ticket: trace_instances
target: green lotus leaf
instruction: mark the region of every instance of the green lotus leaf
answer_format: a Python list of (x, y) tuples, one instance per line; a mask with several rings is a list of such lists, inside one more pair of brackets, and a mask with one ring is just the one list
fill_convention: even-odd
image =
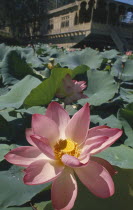
[(84, 92), (84, 94), (88, 96), (88, 99), (83, 99), (79, 100), (79, 104), (83, 105), (87, 102), (89, 102), (91, 105), (98, 106), (102, 104), (107, 102), (114, 97), (114, 96), (118, 91), (118, 86), (112, 76), (107, 72), (99, 71), (95, 70), (91, 70), (87, 72), (88, 80), (88, 87)]
[(107, 160), (108, 161), (113, 165), (117, 166), (121, 168), (129, 169), (133, 169), (133, 149), (129, 147), (124, 145), (119, 145), (121, 146), (114, 146), (110, 147), (102, 152), (96, 155), (97, 156)]
[(95, 124), (99, 123), (97, 124), (100, 125), (106, 125), (112, 128), (120, 128), (121, 129), (122, 128), (122, 124), (121, 123), (114, 115), (110, 115), (109, 117), (103, 119), (98, 115), (91, 115), (91, 122), (93, 122)]
[(26, 58), (23, 55), (23, 54), (22, 50), (10, 50), (6, 55), (3, 60), (0, 66), (1, 68), (1, 75), (2, 73), (3, 82), (5, 85), (9, 85), (14, 84), (25, 77), (26, 75), (30, 75), (35, 76), (40, 79), (42, 79), (42, 75), (39, 74), (39, 73), (32, 69), (30, 65), (26, 62)]
[(125, 133), (127, 137), (124, 142), (124, 144), (128, 146), (133, 147), (133, 103), (132, 103), (128, 105), (124, 108), (119, 110), (118, 114), (118, 118), (120, 119)]
[(0, 109), (9, 108), (7, 107), (19, 108), (23, 103), (26, 97), (28, 96), (32, 89), (39, 85), (41, 83), (40, 80), (32, 76), (28, 75), (26, 77), (13, 86), (11, 90), (6, 94), (2, 96), (0, 96)]
[(31, 67), (27, 64), (24, 58), (21, 58), (21, 53), (18, 51), (12, 50), (14, 51), (9, 51), (8, 53), (3, 60), (1, 64), (1, 72), (3, 80), (3, 82), (5, 85), (14, 84), (18, 81), (23, 78), (28, 74), (33, 75), (33, 71)]
[(37, 210), (53, 210), (53, 208), (51, 202), (52, 201), (44, 201), (43, 203), (43, 201), (39, 203), (35, 203), (34, 206)]
[(78, 75), (81, 75), (88, 71), (90, 68), (88, 66), (84, 65), (81, 65), (72, 70), (72, 76), (71, 74), (72, 78), (73, 78)]
[(50, 77), (44, 81), (34, 89), (31, 92), (27, 97), (24, 102), (25, 105), (28, 106), (37, 106), (44, 105), (50, 103), (50, 102), (53, 98), (54, 97), (56, 92), (59, 87), (62, 80), (67, 74), (71, 74), (72, 71), (70, 69), (64, 68), (56, 68), (52, 70), (52, 73)]
[[(79, 180), (76, 176), (78, 185), (78, 192), (76, 200), (74, 205), (73, 210), (78, 210), (83, 209), (81, 210), (86, 210), (90, 208), (95, 210), (99, 210), (99, 205), (102, 210), (111, 210), (116, 208), (123, 210), (127, 209), (131, 209), (133, 196), (133, 180), (132, 178), (133, 174), (133, 170), (122, 169), (117, 167), (115, 167), (116, 171), (118, 171), (118, 172), (113, 178), (115, 185), (115, 194), (111, 197), (106, 199), (102, 199), (97, 197), (90, 192)], [(53, 210), (52, 203), (49, 201), (45, 202), (43, 202), (35, 204), (35, 206), (37, 209), (38, 210)], [(124, 195), (124, 200), (123, 198)]]
[[(89, 191), (79, 180), (78, 183), (78, 194), (73, 210), (81, 210), (79, 209), (85, 210), (89, 209), (94, 210), (98, 210), (100, 209), (105, 210), (109, 209), (108, 210), (116, 209), (117, 206), (117, 209), (125, 210), (126, 209), (132, 209), (133, 191), (133, 178), (132, 180), (133, 174), (133, 170), (121, 169), (117, 167), (114, 168), (119, 172), (113, 177), (113, 178), (115, 185), (115, 193), (112, 197), (104, 199), (99, 198), (94, 195), (91, 193)], [(52, 210), (47, 208), (46, 208), (45, 210)]]
[(35, 113), (40, 114), (44, 114), (46, 110), (44, 107), (38, 106), (34, 106), (32, 107), (31, 107), (27, 109), (22, 109), (16, 110), (16, 112), (21, 113), (33, 114), (37, 114)]
[(2, 210), (33, 210), (33, 208), (31, 207), (12, 207), (8, 208), (10, 207), (5, 208), (7, 207), (0, 209)]
[(113, 49), (111, 50), (107, 50), (101, 53), (102, 57), (104, 58), (111, 59), (116, 58), (119, 52), (117, 50)]
[(129, 89), (123, 88), (121, 86), (120, 91), (120, 97), (125, 101), (129, 103), (132, 103), (133, 101), (133, 90), (131, 89)]
[(0, 145), (0, 163), (3, 159), (4, 161), (4, 155), (6, 155), (11, 149), (15, 148), (15, 145), (1, 144)]
[(122, 65), (122, 57), (119, 57), (114, 64), (112, 68), (111, 74), (114, 76), (115, 76), (124, 81), (132, 81), (133, 79), (133, 60), (129, 59), (125, 62), (125, 66), (123, 70)]
[(9, 170), (4, 171), (0, 171), (0, 184), (1, 182), (0, 192), (1, 196), (0, 201), (0, 207), (1, 209), (5, 207), (14, 206), (19, 206), (29, 201), (37, 194), (49, 186), (49, 183), (44, 184), (40, 185), (30, 186), (23, 183), (22, 179), (24, 175), (23, 168), (21, 167), (16, 166), (12, 166)]
[(68, 66), (66, 67), (73, 69), (77, 67), (78, 66), (83, 65), (83, 64), (88, 66), (89, 67), (91, 68), (89, 69), (94, 69), (99, 68), (101, 64), (103, 59), (99, 52), (97, 52), (97, 51), (90, 48), (86, 48), (85, 50), (74, 52), (72, 52), (66, 55), (61, 55), (63, 56), (59, 57), (59, 62), (62, 67)]
[(1, 45), (0, 43), (0, 63), (2, 61), (5, 55), (8, 51), (10, 48), (10, 47), (5, 45), (3, 42)]

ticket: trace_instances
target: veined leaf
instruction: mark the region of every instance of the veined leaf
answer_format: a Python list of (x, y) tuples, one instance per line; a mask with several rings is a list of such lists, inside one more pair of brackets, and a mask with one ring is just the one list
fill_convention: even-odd
[(40, 185), (33, 186), (25, 185), (22, 180), (23, 175), (24, 177), (23, 169), (22, 167), (14, 166), (13, 166), (7, 171), (1, 171), (0, 174), (0, 184), (1, 182), (0, 192), (1, 196), (0, 201), (0, 208), (11, 206), (19, 206), (31, 200), (32, 196), (33, 197), (42, 190), (48, 187), (49, 185), (49, 183), (44, 184)]
[(28, 106), (36, 106), (48, 104), (52, 99), (55, 95), (56, 92), (59, 87), (62, 80), (67, 74), (72, 74), (72, 71), (70, 69), (64, 68), (56, 68), (58, 69), (53, 69), (50, 77), (41, 83), (41, 84), (31, 91), (30, 96), (29, 94), (25, 100), (24, 104)]
[(13, 86), (13, 87), (6, 95), (0, 96), (0, 109), (9, 108), (7, 107), (19, 108), (23, 103), (23, 102), (27, 96), (28, 96), (32, 89), (39, 85), (41, 83), (40, 80), (32, 76), (29, 75), (27, 76), (22, 80)]
[(91, 70), (87, 72), (88, 80), (88, 86), (87, 90), (84, 91), (84, 94), (88, 96), (88, 99), (83, 99), (79, 100), (79, 104), (83, 105), (87, 102), (89, 102), (91, 105), (98, 106), (106, 102), (107, 102), (114, 97), (115, 93), (119, 92), (118, 91), (118, 86), (112, 76), (107, 72), (99, 71), (95, 70)]

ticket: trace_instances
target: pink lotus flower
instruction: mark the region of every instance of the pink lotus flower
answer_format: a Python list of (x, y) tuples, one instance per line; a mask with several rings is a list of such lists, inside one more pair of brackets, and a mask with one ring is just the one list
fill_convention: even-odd
[(89, 129), (90, 119), (89, 103), (85, 104), (70, 120), (68, 113), (56, 102), (49, 103), (49, 105), (45, 115), (34, 114), (32, 118), (32, 128), (26, 130), (26, 135), (28, 142), (33, 146), (24, 146), (14, 149), (8, 153), (5, 157), (6, 160), (13, 164), (25, 167), (24, 183), (28, 185), (36, 185), (46, 183), (52, 181), (51, 198), (54, 209), (61, 210), (69, 210), (73, 207), (77, 194), (77, 183), (75, 177), (75, 173), (84, 185), (94, 194), (99, 197), (104, 198), (111, 197), (114, 193), (114, 184), (111, 176), (116, 173), (110, 163), (103, 159), (92, 156), (104, 150), (114, 143), (121, 135), (122, 131), (116, 128), (110, 128), (106, 126), (99, 126)]
[(64, 98), (64, 102), (65, 104), (69, 104), (80, 99), (84, 98), (88, 98), (87, 96), (83, 94), (83, 91), (87, 86), (85, 81), (79, 81), (79, 82), (75, 80), (72, 80), (69, 74), (63, 79), (63, 80), (61, 85), (58, 90), (57, 89), (56, 96), (59, 98)]
[(132, 51), (127, 51), (126, 54), (127, 56), (131, 56), (132, 55)]

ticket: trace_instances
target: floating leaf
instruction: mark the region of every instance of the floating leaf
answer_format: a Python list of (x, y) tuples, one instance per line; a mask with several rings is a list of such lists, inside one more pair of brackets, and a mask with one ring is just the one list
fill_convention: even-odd
[(107, 50), (101, 53), (101, 54), (103, 58), (112, 59), (117, 57), (115, 56), (117, 56), (119, 52), (114, 49), (110, 50)]
[(59, 57), (59, 61), (60, 65), (64, 67), (67, 66), (67, 67), (72, 69), (76, 68), (76, 67), (84, 64), (85, 65), (86, 65), (92, 69), (94, 69), (99, 68), (101, 64), (103, 59), (99, 52), (97, 52), (97, 51), (90, 48), (85, 48), (87, 49), (77, 52), (72, 52), (66, 55), (61, 55), (63, 56)]
[(107, 102), (114, 97), (114, 96), (118, 91), (118, 86), (112, 76), (107, 72), (99, 71), (95, 70), (91, 70), (87, 72), (88, 80), (88, 86), (87, 90), (84, 91), (84, 94), (88, 96), (88, 99), (83, 99), (79, 100), (79, 104), (83, 105), (87, 102), (89, 102), (91, 105), (98, 106), (106, 102)]
[(97, 115), (91, 115), (91, 122), (93, 122), (95, 124), (99, 123), (97, 124), (102, 125), (106, 125), (112, 128), (122, 128), (122, 124), (121, 123), (114, 115), (110, 115), (109, 117), (103, 119)]
[(113, 65), (111, 69), (111, 75), (116, 77), (120, 77), (120, 75), (122, 72), (123, 71), (122, 66), (122, 58), (119, 56)]
[(133, 90), (131, 89), (126, 89), (121, 87), (120, 90), (120, 97), (125, 101), (129, 103), (132, 103), (133, 101)]
[(0, 208), (11, 206), (19, 206), (29, 201), (38, 193), (45, 188), (49, 187), (49, 183), (44, 184), (40, 185), (33, 186), (25, 185), (22, 180), (23, 175), (24, 177), (23, 168), (17, 166), (13, 166), (7, 171), (1, 171), (0, 174), (0, 181), (1, 185), (0, 190), (1, 197), (0, 198)]
[(66, 105), (66, 110), (69, 114), (70, 115), (74, 115), (77, 111), (77, 105), (75, 104), (73, 105)]
[(13, 87), (6, 95), (0, 96), (0, 109), (3, 109), (9, 107), (19, 108), (23, 103), (23, 102), (27, 96), (28, 96), (32, 89), (39, 85), (41, 83), (40, 80), (32, 76), (29, 75), (27, 76), (19, 82), (13, 86)]
[[(112, 177), (115, 183), (115, 193), (112, 197), (104, 199), (99, 198), (94, 195), (91, 193), (89, 191), (79, 180), (78, 183), (78, 194), (73, 210), (81, 210), (79, 209), (85, 210), (89, 209), (94, 210), (100, 210), (98, 209), (106, 210), (119, 209), (123, 210), (128, 209), (128, 210), (132, 209), (132, 204), (133, 196), (131, 193), (131, 188), (133, 191), (133, 178), (132, 180), (133, 174), (133, 170), (127, 170), (116, 167), (116, 169), (118, 172), (119, 173)], [(44, 210), (50, 210), (48, 208)]]
[[(15, 110), (12, 108), (6, 108), (8, 109), (0, 110), (0, 121), (3, 117), (4, 120), (6, 120), (6, 122), (9, 122), (16, 119), (16, 117), (19, 117), (17, 116), (12, 116), (11, 113)], [(19, 116), (20, 118), (20, 115)]]
[(28, 65), (23, 57), (21, 57), (21, 51), (17, 51), (13, 50), (11, 51), (9, 51), (7, 55), (5, 57), (1, 64), (1, 75), (2, 73), (3, 82), (5, 85), (14, 84), (21, 79), (22, 79), (27, 75), (34, 75), (34, 73), (31, 67)]
[(0, 45), (0, 61), (2, 61), (5, 55), (8, 51), (10, 48), (11, 47), (7, 46), (3, 43), (1, 44)]
[(121, 109), (119, 110), (118, 117), (121, 121), (123, 127), (126, 135), (127, 137), (127, 138), (124, 142), (124, 144), (129, 146), (133, 147), (133, 103), (130, 104), (125, 107), (127, 108)]
[(8, 208), (3, 208), (0, 210), (33, 210), (33, 208), (31, 207), (9, 207), (11, 208), (6, 207)]
[(119, 145), (121, 146), (114, 146), (110, 147), (97, 155), (96, 156), (100, 157), (107, 160), (108, 161), (113, 165), (117, 166), (121, 168), (129, 169), (133, 169), (133, 149), (128, 147), (124, 145)]
[(81, 65), (79, 66), (74, 69), (73, 69), (72, 73), (71, 77), (72, 75), (72, 79), (73, 78), (79, 74), (83, 74), (89, 70), (90, 68), (88, 66), (84, 65)]
[(34, 204), (34, 207), (38, 210), (53, 210), (53, 208), (51, 204), (51, 201), (45, 201), (43, 202), (42, 202)]
[(32, 107), (31, 107), (27, 109), (23, 109), (15, 110), (18, 112), (32, 114), (44, 114), (46, 110), (44, 107), (38, 106), (34, 106)]
[(5, 155), (12, 149), (16, 147), (14, 145), (0, 144), (0, 161), (4, 160), (4, 155)]
[(127, 120), (133, 129), (133, 103), (130, 104), (129, 103), (126, 107), (126, 108), (120, 110), (120, 112), (121, 116)]
[(31, 91), (30, 95), (25, 99), (25, 105), (30, 106), (38, 106), (48, 104), (52, 99), (55, 95), (56, 92), (60, 85), (62, 80), (66, 75), (67, 74), (71, 74), (71, 70), (66, 68), (56, 68), (58, 69), (53, 69), (52, 72), (51, 76), (47, 79), (41, 83), (41, 84)]
[(122, 59), (120, 56), (114, 64), (112, 68), (112, 72), (111, 70), (112, 75), (117, 77), (120, 76), (119, 74), (121, 74), (121, 78), (123, 81), (132, 81), (133, 79), (133, 60), (128, 59), (125, 64), (125, 66), (123, 70), (122, 67)]

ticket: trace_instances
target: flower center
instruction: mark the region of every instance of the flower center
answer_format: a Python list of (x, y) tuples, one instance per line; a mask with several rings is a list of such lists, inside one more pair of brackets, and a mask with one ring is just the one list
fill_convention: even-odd
[(55, 144), (54, 149), (55, 156), (57, 159), (61, 159), (62, 155), (67, 154), (75, 157), (79, 157), (80, 153), (80, 149), (78, 148), (78, 144), (76, 143), (70, 139), (63, 140), (61, 139)]

